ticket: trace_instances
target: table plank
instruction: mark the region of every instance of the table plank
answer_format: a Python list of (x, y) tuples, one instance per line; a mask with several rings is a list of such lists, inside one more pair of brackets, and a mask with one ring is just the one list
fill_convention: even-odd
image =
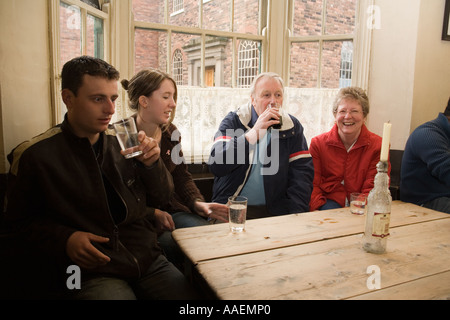
[(351, 298), (349, 300), (381, 300), (387, 297), (391, 300), (450, 300), (450, 271), (419, 279), (402, 284), (396, 286), (378, 290)]
[[(423, 282), (427, 282), (426, 277), (435, 280), (440, 274), (450, 272), (450, 218), (391, 228), (391, 235), (388, 240), (388, 252), (381, 255), (366, 253), (361, 247), (362, 235), (353, 235), (310, 243), (282, 248), (200, 262), (196, 267), (220, 299), (253, 299), (347, 299), (370, 293), (367, 284), (367, 267), (374, 265), (379, 266), (381, 271), (381, 288), (393, 288), (379, 293), (375, 298), (389, 299), (398, 297), (395, 286), (400, 286), (398, 290)], [(450, 282), (442, 281), (441, 293), (450, 294)], [(421, 286), (421, 290), (428, 290), (426, 286)], [(427, 292), (428, 297), (433, 292)], [(434, 286), (430, 285), (430, 291)]]
[[(173, 232), (173, 237), (183, 251), (194, 265), (201, 261), (265, 250), (286, 247), (298, 244), (351, 235), (361, 234), (364, 230), (365, 216), (352, 215), (348, 208), (287, 215), (246, 221), (246, 232), (239, 234), (230, 234), (228, 224), (219, 224), (199, 227), (178, 229)], [(399, 201), (394, 201), (392, 205), (391, 227), (411, 224), (438, 219), (449, 219), (450, 215)]]

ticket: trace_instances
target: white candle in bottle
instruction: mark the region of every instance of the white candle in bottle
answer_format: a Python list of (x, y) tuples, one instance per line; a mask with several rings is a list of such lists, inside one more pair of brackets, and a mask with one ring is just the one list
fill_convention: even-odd
[(380, 157), (380, 161), (387, 161), (388, 159), (389, 151), (390, 147), (390, 143), (391, 129), (392, 124), (390, 123), (384, 123), (381, 152)]

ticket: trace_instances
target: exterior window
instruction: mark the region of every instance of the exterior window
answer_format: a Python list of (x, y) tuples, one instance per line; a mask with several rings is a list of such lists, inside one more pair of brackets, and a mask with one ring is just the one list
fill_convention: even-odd
[[(325, 88), (332, 89), (341, 87), (341, 79), (345, 79), (344, 83), (351, 83), (352, 70), (353, 46), (347, 44), (354, 41), (356, 30), (356, 15), (358, 7), (358, 0), (341, 1), (337, 0), (294, 0), (294, 8), (292, 25), (293, 35), (290, 39), (291, 45), (291, 50), (289, 86), (297, 88)], [(342, 70), (343, 75), (347, 78), (342, 78)]]
[(345, 42), (344, 42), (341, 53), (341, 57), (340, 78), (340, 88), (351, 86), (352, 77), (353, 57), (353, 43), (349, 41)]
[[(261, 33), (261, 21), (265, 19), (259, 11), (260, 5), (267, 0), (233, 0), (211, 1), (186, 0), (182, 1), (146, 0), (132, 0), (135, 31), (135, 72), (147, 68), (154, 68), (169, 72), (175, 77), (175, 70), (181, 73), (179, 64), (175, 67), (175, 50), (181, 50), (183, 54), (182, 66), (183, 70), (183, 85), (203, 87), (219, 87), (238, 88), (242, 86), (238, 79), (250, 78), (261, 69), (262, 44), (265, 38)], [(245, 61), (241, 62), (252, 67), (246, 76), (240, 64), (241, 55)], [(241, 50), (242, 43), (247, 43)], [(178, 12), (181, 7), (183, 12)], [(167, 57), (172, 57), (169, 62)]]
[(176, 49), (174, 54), (173, 61), (173, 73), (174, 79), (177, 85), (183, 85), (183, 55), (180, 49)]
[[(82, 55), (88, 55), (107, 60), (106, 53), (107, 23), (110, 15), (100, 10), (101, 7), (98, 0), (84, 0), (80, 1), (72, 0), (49, 1), (53, 14), (51, 17), (52, 30), (55, 30), (56, 36), (52, 38), (52, 47), (56, 49), (53, 56), (53, 72), (54, 118), (55, 123), (59, 123), (63, 120), (66, 110), (61, 100), (60, 93), (60, 85), (59, 74), (64, 64), (73, 58)], [(104, 6), (110, 5), (103, 1)]]
[(258, 42), (246, 40), (241, 42), (239, 46), (238, 59), (238, 87), (243, 88), (249, 88), (254, 78), (258, 75), (259, 71), (259, 55)]
[(176, 13), (181, 12), (184, 8), (184, 0), (173, 0), (173, 8), (172, 12), (173, 14)]
[(261, 63), (266, 37), (261, 33), (267, 22), (267, 0), (230, 0), (212, 1), (186, 0), (182, 1), (168, 0), (132, 0), (134, 23), (134, 73), (147, 68), (154, 68), (170, 73), (178, 85), (178, 96), (176, 116), (174, 122), (181, 134), (183, 153), (187, 163), (208, 161), (211, 142), (221, 121), (226, 114), (248, 101), (249, 97), (248, 88), (252, 80), (262, 68)]
[[(212, 1), (182, 0), (182, 8), (177, 6), (181, 1), (169, 0), (132, 0), (134, 23), (134, 73), (146, 68), (155, 68), (170, 73), (179, 85), (176, 116), (174, 122), (181, 134), (183, 152), (186, 162), (207, 162), (214, 135), (225, 115), (249, 101), (249, 87), (257, 74), (267, 70), (278, 72), (283, 78), (286, 86), (284, 104), (288, 112), (300, 119), (304, 127), (307, 141), (330, 128), (333, 122), (333, 116), (329, 110), (340, 87), (352, 84), (364, 86), (367, 68), (359, 68), (370, 63), (370, 40), (370, 31), (356, 26), (365, 26), (366, 10), (372, 0), (282, 0), (278, 1), (258, 0), (230, 0)], [(275, 12), (281, 4), (283, 15)]]

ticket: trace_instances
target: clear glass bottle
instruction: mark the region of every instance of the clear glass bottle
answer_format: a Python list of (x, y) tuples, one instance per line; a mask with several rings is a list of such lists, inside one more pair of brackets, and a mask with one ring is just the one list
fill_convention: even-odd
[(367, 210), (365, 230), (363, 242), (363, 247), (365, 251), (372, 253), (380, 254), (386, 252), (387, 238), (389, 235), (389, 225), (390, 219), (392, 198), (389, 190), (388, 163), (387, 161), (380, 161), (377, 165), (377, 172), (374, 182), (374, 188), (370, 191), (367, 202)]

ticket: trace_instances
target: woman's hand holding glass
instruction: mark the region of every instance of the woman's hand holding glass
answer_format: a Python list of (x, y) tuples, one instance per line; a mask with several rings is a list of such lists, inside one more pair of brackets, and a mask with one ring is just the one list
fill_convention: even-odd
[(217, 203), (209, 203), (198, 201), (197, 200), (194, 206), (197, 213), (201, 216), (207, 218), (215, 219), (220, 221), (223, 222), (228, 222), (228, 208), (226, 205)]

